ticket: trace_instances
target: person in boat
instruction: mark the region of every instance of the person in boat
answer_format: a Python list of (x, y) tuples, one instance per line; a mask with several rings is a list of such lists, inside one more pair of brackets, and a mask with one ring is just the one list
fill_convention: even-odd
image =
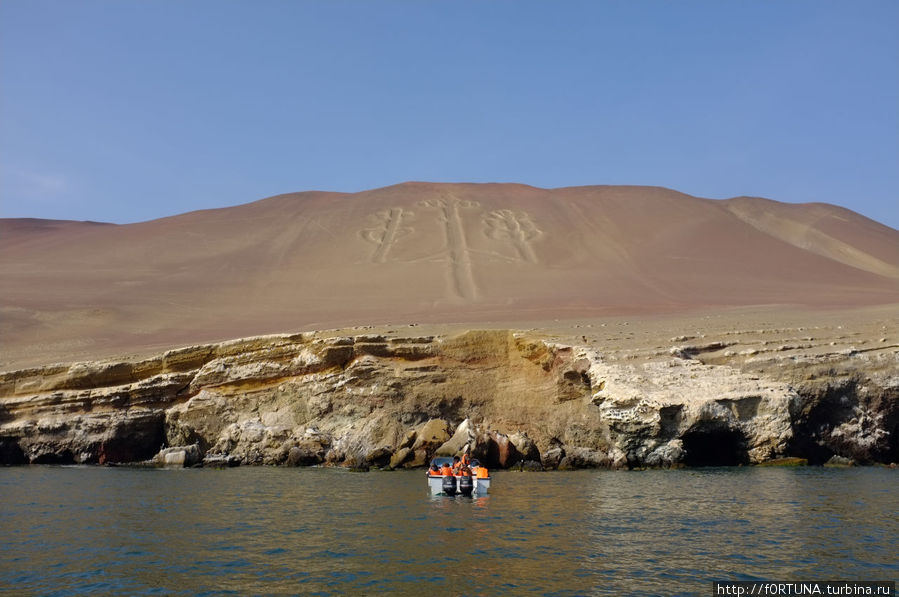
[(459, 471), (459, 475), (463, 477), (471, 477), (472, 475), (472, 471), (470, 467), (464, 465), (460, 467)]
[(477, 459), (472, 461), (472, 468), (474, 476), (481, 478), (486, 478), (489, 476), (487, 468), (481, 465)]
[(470, 467), (471, 465), (469, 456), (468, 452), (464, 452), (461, 458), (461, 465), (464, 467)]
[(454, 473), (452, 467), (448, 464), (450, 463), (444, 463), (440, 471), (440, 475), (441, 474), (444, 476), (453, 476)]
[(454, 473), (455, 474), (459, 474), (459, 471), (461, 467), (461, 462), (459, 457), (454, 455), (453, 460), (452, 469)]
[(431, 465), (430, 469), (428, 471), (428, 476), (441, 476), (442, 474), (436, 463)]

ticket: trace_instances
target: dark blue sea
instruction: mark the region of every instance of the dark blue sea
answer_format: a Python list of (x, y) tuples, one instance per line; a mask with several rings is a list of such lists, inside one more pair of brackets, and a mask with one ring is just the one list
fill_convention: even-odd
[(629, 472), (595, 471), (537, 473), (495, 472), (490, 496), (475, 498), (430, 497), (422, 471), (357, 473), (321, 468), (259, 468), (166, 470), (88, 467), (0, 468), (0, 592), (13, 595), (367, 595), (711, 595), (712, 580), (899, 580), (899, 471), (882, 468), (733, 468)]

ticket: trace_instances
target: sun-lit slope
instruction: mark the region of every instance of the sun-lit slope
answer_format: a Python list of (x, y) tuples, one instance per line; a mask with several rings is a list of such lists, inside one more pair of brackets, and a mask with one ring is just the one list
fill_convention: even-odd
[(880, 275), (899, 279), (899, 245), (896, 241), (897, 231), (844, 208), (825, 204), (786, 204), (759, 198), (739, 197), (728, 201), (728, 208), (741, 219), (759, 230), (800, 248), (851, 266)]
[(758, 199), (706, 200), (654, 187), (581, 187), (547, 190), (520, 185), (408, 183), (354, 194), (311, 192), (282, 195), (235, 207), (195, 212), (132, 225), (10, 220), (0, 222), (0, 276), (3, 280), (0, 360), (9, 361), (32, 350), (48, 354), (100, 346), (117, 348), (214, 339), (287, 330), (387, 322), (441, 322), (516, 321), (623, 313), (667, 312), (708, 307), (768, 304), (844, 306), (899, 302), (899, 232), (831, 206), (790, 206)]

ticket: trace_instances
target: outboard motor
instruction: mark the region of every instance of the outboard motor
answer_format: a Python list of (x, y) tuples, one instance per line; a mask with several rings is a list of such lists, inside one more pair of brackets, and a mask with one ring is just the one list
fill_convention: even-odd
[(454, 496), (456, 494), (457, 488), (456, 480), (454, 476), (444, 476), (442, 482), (442, 489), (443, 493), (450, 496)]
[(473, 491), (473, 479), (470, 475), (468, 476), (462, 476), (459, 480), (459, 493), (465, 496), (470, 496)]

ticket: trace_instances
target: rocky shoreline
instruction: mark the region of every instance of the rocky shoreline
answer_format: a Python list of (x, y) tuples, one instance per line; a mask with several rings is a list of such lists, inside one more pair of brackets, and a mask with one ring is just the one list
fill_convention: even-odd
[(443, 336), (334, 335), (315, 333), (265, 336), (180, 348), (145, 359), (61, 364), (0, 373), (0, 464), (57, 463), (108, 464), (150, 462), (167, 466), (303, 465), (409, 468), (424, 466), (434, 454), (454, 455), (466, 449), (490, 467), (535, 469), (672, 467), (790, 462), (884, 464), (899, 462), (899, 349), (885, 341), (863, 350), (826, 349), (783, 345), (747, 348), (734, 341), (706, 341), (685, 336), (671, 339), (669, 345), (627, 355), (585, 342), (565, 344), (534, 331), (490, 330)]

